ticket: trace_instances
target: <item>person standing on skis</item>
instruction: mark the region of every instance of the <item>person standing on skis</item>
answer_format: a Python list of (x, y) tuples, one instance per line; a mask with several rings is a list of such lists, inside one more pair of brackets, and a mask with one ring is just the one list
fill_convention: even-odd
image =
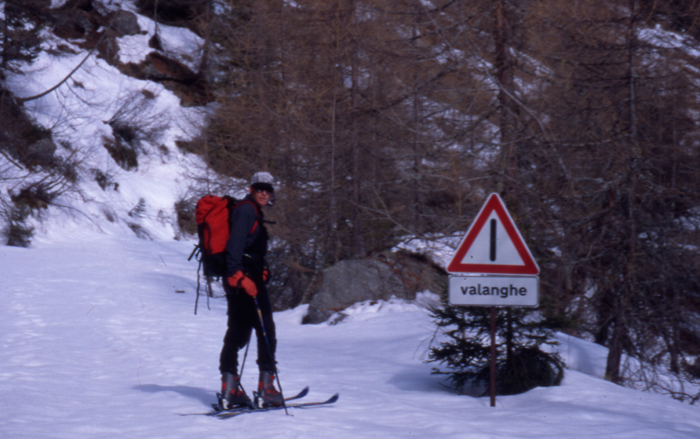
[[(232, 209), (230, 220), (230, 234), (226, 247), (227, 275), (223, 282), (228, 304), (228, 327), (220, 357), (220, 371), (222, 375), (222, 389), (220, 403), (224, 409), (239, 406), (252, 405), (251, 401), (240, 384), (240, 377), (238, 373), (238, 351), (248, 344), (253, 328), (256, 332), (259, 375), (258, 397), (264, 406), (281, 406), (284, 402), (281, 394), (274, 386), (276, 367), (275, 357), (276, 347), (276, 335), (271, 306), (266, 287), (270, 274), (265, 258), (268, 242), (268, 235), (264, 223), (263, 208), (274, 201), (274, 179), (268, 172), (257, 172), (252, 177), (248, 195)], [(262, 315), (263, 329), (258, 312)]]

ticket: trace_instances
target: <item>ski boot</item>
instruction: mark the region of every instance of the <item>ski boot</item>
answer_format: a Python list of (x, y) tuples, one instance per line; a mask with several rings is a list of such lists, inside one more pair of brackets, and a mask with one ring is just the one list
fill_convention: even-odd
[(268, 371), (261, 371), (260, 375), (258, 391), (256, 394), (256, 405), (261, 408), (277, 406), (282, 406), (284, 402), (282, 394), (274, 387), (274, 383), (275, 377), (273, 373)]
[(220, 395), (219, 393), (219, 406), (224, 410), (226, 410), (237, 407), (252, 407), (252, 402), (243, 389), (240, 384), (240, 380), (239, 376), (225, 371), (222, 375), (222, 390)]

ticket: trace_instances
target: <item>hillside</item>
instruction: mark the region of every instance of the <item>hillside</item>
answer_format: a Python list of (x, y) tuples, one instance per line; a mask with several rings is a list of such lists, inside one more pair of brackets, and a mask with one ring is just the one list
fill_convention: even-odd
[[(188, 197), (196, 179), (207, 172), (200, 159), (193, 155), (184, 154), (175, 143), (186, 141), (197, 135), (204, 121), (205, 108), (188, 105), (174, 92), (166, 79), (138, 79), (142, 72), (161, 66), (158, 61), (184, 66), (196, 62), (200, 39), (189, 30), (159, 24), (158, 31), (164, 42), (160, 50), (149, 47), (149, 41), (156, 33), (156, 22), (136, 13), (133, 1), (113, 6), (110, 2), (93, 2), (96, 10), (68, 10), (79, 17), (64, 17), (60, 4), (55, 7), (53, 29), (43, 29), (41, 50), (32, 64), (7, 75), (5, 86), (19, 100), (35, 96), (63, 82), (59, 88), (43, 97), (26, 101), (23, 106), (36, 123), (50, 131), (50, 138), (29, 147), (38, 156), (36, 164), (21, 154), (14, 160), (7, 154), (0, 156), (0, 180), (4, 206), (23, 205), (35, 207), (30, 215), (25, 214), (26, 226), (35, 228), (37, 236), (70, 223), (108, 233), (127, 230), (145, 238), (172, 239), (180, 235), (175, 203)], [(113, 43), (111, 59), (100, 45), (90, 47), (91, 33), (86, 31), (87, 38), (61, 31), (80, 19), (90, 22), (111, 18), (116, 23), (121, 16), (133, 27), (106, 34)]]

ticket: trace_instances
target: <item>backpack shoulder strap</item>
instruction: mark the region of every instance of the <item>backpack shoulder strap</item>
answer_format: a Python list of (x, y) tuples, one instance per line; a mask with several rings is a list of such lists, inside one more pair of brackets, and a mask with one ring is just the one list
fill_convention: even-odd
[(249, 233), (250, 234), (252, 234), (258, 228), (259, 220), (259, 209), (257, 205), (253, 202), (248, 200), (244, 200), (234, 204), (231, 208), (232, 210), (244, 204), (251, 204), (254, 208), (256, 213), (255, 220), (254, 224)]

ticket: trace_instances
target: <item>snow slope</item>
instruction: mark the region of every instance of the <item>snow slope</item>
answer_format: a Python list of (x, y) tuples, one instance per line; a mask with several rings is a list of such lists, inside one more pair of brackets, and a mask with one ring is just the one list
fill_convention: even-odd
[[(282, 411), (252, 414), (223, 421), (202, 416), (181, 417), (177, 414), (206, 411), (219, 388), (218, 357), (226, 322), (224, 299), (212, 299), (210, 311), (201, 300), (198, 315), (193, 315), (196, 264), (185, 261), (193, 244), (185, 242), (140, 240), (130, 236), (55, 231), (29, 249), (0, 246), (0, 298), (0, 438), (228, 438), (232, 437), (327, 438), (399, 438), (422, 437), (463, 438), (700, 438), (700, 414), (697, 408), (657, 395), (615, 386), (599, 378), (604, 366), (605, 348), (561, 335), (560, 352), (569, 365), (562, 387), (536, 389), (521, 395), (497, 398), (497, 408), (489, 407), (489, 399), (455, 395), (442, 386), (440, 377), (429, 374), (433, 365), (423, 363), (435, 329), (425, 309), (418, 304), (398, 301), (356, 305), (339, 324), (300, 325), (306, 307), (275, 314), (279, 335), (278, 358), (283, 389), (291, 394), (308, 384), (312, 388), (307, 400), (321, 399), (340, 391), (340, 400), (332, 407), (292, 411), (289, 417)], [(244, 385), (251, 391), (256, 383), (255, 353), (252, 349), (244, 373)]]
[[(177, 235), (175, 203), (199, 189), (196, 180), (210, 175), (199, 156), (183, 153), (175, 142), (191, 140), (199, 134), (207, 111), (205, 107), (183, 107), (179, 98), (161, 84), (127, 76), (101, 58), (71, 42), (57, 37), (47, 30), (44, 34), (43, 50), (31, 65), (22, 66), (21, 71), (9, 71), (3, 85), (20, 99), (35, 96), (59, 84), (71, 71), (80, 66), (59, 88), (43, 97), (25, 102), (24, 107), (37, 123), (50, 130), (57, 148), (56, 155), (73, 163), (78, 177), (76, 185), (58, 196), (47, 210), (30, 218), (30, 225), (36, 228), (37, 235), (44, 235), (46, 224), (57, 221), (108, 232), (113, 230), (119, 233), (137, 227), (151, 237), (168, 239)], [(157, 29), (164, 41), (164, 54), (175, 60), (197, 62), (202, 41), (188, 30), (160, 24)], [(132, 146), (138, 153), (138, 167), (128, 171), (119, 166), (104, 146), (116, 140), (110, 121), (117, 121), (122, 125), (139, 129), (138, 146)], [(117, 39), (120, 61), (138, 63), (154, 50), (148, 46), (148, 40), (155, 34), (155, 23), (147, 17), (136, 15), (142, 34)], [(16, 193), (30, 184), (47, 177), (45, 173), (32, 173), (10, 164), (5, 156), (0, 156), (0, 196), (9, 202), (3, 194)], [(105, 0), (99, 3), (101, 9), (114, 11), (120, 8), (136, 12), (133, 0), (115, 3)], [(131, 217), (130, 212), (140, 203), (144, 210), (138, 218)], [(110, 183), (105, 188), (99, 185), (97, 175), (106, 177)], [(224, 178), (217, 178), (222, 184), (228, 181)], [(0, 218), (0, 229), (4, 224), (4, 218)], [(54, 2), (55, 8), (64, 2)]]

